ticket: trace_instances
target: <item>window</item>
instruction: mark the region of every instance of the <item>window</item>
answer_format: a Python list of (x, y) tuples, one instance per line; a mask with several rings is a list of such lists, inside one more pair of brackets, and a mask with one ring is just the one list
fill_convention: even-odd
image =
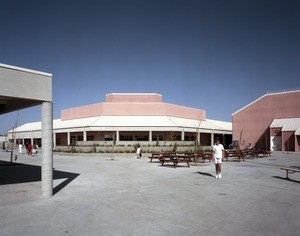
[(107, 141), (112, 141), (113, 139), (113, 135), (104, 135), (104, 140)]
[(93, 135), (87, 135), (87, 141), (94, 141), (95, 140), (95, 136)]
[(120, 135), (120, 141), (133, 141), (133, 136), (131, 135)]

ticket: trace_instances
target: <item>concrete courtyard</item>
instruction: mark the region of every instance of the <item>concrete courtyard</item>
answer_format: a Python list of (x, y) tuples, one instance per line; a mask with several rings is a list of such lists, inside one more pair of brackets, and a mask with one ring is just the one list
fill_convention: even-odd
[(40, 154), (33, 157), (28, 157), (23, 153), (12, 167), (9, 163), (10, 153), (0, 152), (0, 236), (33, 235), (176, 235), (273, 235), (298, 235), (300, 231), (300, 173), (296, 173), (290, 176), (292, 180), (285, 180), (285, 172), (279, 169), (282, 166), (292, 166), (300, 168), (300, 154), (273, 153), (272, 157), (256, 159), (248, 159), (244, 162), (236, 162), (232, 161), (223, 163), (223, 178), (219, 180), (214, 178), (214, 165), (207, 163), (188, 168), (183, 165), (176, 169), (167, 166), (162, 168), (158, 163), (149, 163), (148, 158), (139, 160), (132, 158), (122, 158), (118, 157), (114, 160), (107, 158), (80, 156), (75, 157), (54, 155), (54, 196), (49, 199), (42, 199), (41, 194), (40, 170), (41, 158)]

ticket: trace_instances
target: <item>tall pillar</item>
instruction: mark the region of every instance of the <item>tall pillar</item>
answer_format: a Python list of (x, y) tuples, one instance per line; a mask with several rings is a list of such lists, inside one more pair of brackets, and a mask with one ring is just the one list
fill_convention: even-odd
[(83, 131), (83, 141), (86, 142), (87, 140), (87, 133), (84, 129)]
[(200, 131), (198, 131), (197, 134), (197, 141), (200, 146)]
[(67, 145), (69, 146), (71, 144), (70, 137), (70, 132), (67, 132)]
[(55, 149), (56, 145), (56, 133), (53, 133), (53, 146)]
[(53, 193), (53, 111), (52, 102), (43, 102), (41, 107), (42, 113), (42, 171), (41, 175), (42, 183), (42, 196), (46, 198), (52, 197)]
[(152, 139), (152, 131), (149, 131), (149, 140), (151, 143)]
[(120, 138), (119, 132), (117, 129), (116, 134), (116, 142), (119, 142), (119, 136)]
[(181, 141), (184, 141), (185, 136), (185, 132), (183, 130), (181, 133)]
[(214, 131), (212, 129), (211, 138), (211, 146), (215, 145), (214, 144)]

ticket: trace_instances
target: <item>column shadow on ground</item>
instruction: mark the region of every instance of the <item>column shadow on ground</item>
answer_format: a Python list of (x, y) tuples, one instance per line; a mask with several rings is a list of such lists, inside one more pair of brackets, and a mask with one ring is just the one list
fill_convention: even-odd
[[(11, 166), (10, 162), (4, 161), (0, 161), (0, 185), (4, 185), (24, 183), (35, 182), (41, 181), (41, 166), (30, 165), (26, 164), (14, 163)], [(53, 173), (53, 179), (66, 179), (61, 183), (55, 187), (54, 186), (53, 193), (54, 195), (64, 188), (65, 187), (70, 183), (77, 177), (81, 174), (55, 170), (54, 168)]]
[(205, 176), (206, 176), (214, 178), (214, 176), (213, 175), (209, 173), (203, 172), (198, 171), (197, 173), (202, 175)]

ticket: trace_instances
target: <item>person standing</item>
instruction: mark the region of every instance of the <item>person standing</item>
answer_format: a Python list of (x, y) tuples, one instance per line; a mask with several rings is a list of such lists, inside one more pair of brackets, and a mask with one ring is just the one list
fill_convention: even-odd
[(224, 152), (224, 147), (220, 142), (220, 140), (217, 136), (215, 140), (215, 145), (213, 145), (213, 155), (215, 166), (216, 174), (215, 178), (221, 179), (222, 178), (221, 169), (222, 158), (224, 158), (225, 150)]
[(30, 142), (27, 147), (28, 156), (31, 156), (32, 154), (32, 145)]
[(19, 154), (22, 154), (22, 147), (23, 147), (21, 143), (18, 145), (19, 150)]
[(136, 157), (137, 159), (141, 159), (142, 154), (141, 151), (140, 145), (138, 143), (136, 153)]

